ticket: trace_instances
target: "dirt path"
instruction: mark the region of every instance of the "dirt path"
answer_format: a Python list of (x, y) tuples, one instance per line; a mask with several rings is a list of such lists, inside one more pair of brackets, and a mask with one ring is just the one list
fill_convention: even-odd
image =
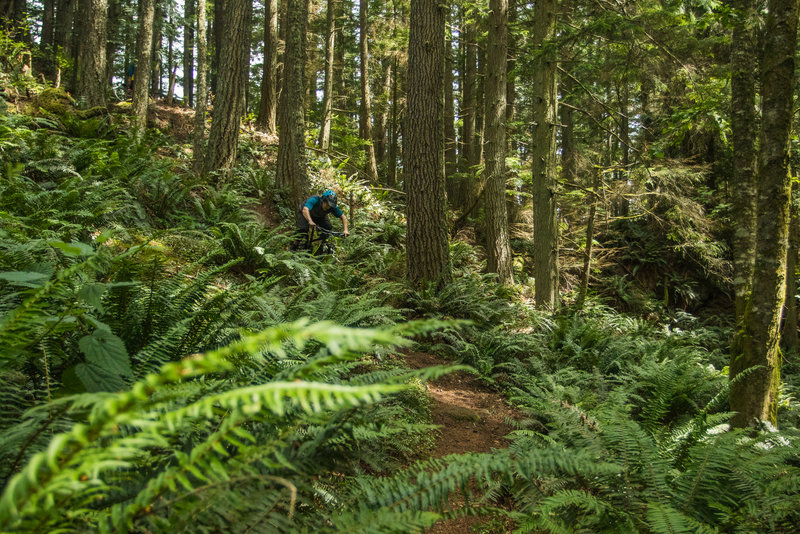
[[(433, 423), (441, 426), (441, 433), (431, 457), (440, 457), (452, 454), (471, 452), (487, 452), (492, 449), (508, 447), (508, 441), (502, 438), (513, 429), (505, 421), (516, 418), (516, 414), (506, 403), (502, 395), (481, 384), (474, 376), (466, 373), (452, 373), (429, 383), (428, 390), (433, 400), (432, 412)], [(477, 531), (473, 528), (481, 522), (481, 518), (467, 517), (437, 523), (429, 532), (433, 534), (471, 534)], [(413, 352), (406, 355), (406, 360), (410, 368), (420, 368), (451, 363), (433, 355)]]

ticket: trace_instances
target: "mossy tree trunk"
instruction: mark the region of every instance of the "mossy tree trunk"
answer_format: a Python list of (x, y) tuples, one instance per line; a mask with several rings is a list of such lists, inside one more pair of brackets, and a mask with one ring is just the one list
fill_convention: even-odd
[(107, 4), (106, 0), (80, 0), (81, 36), (79, 44), (76, 89), (77, 99), (83, 99), (91, 107), (105, 105), (107, 84), (106, 73), (106, 36)]
[[(141, 66), (150, 64), (152, 48), (154, 12), (154, 0), (140, 0), (138, 15), (139, 25), (137, 39), (137, 56), (136, 65)], [(134, 132), (137, 139), (141, 139), (147, 124), (147, 114), (149, 99), (149, 83), (150, 69), (142, 68), (137, 70), (134, 80), (133, 111)]]
[(279, 126), (279, 144), (276, 168), (276, 182), (278, 186), (291, 191), (290, 207), (296, 210), (307, 195), (309, 187), (306, 166), (304, 107), (305, 69), (307, 10), (307, 2), (303, 0), (287, 0), (287, 26), (284, 59), (283, 85), (278, 112)]
[(220, 53), (219, 76), (224, 83), (219, 84), (219, 91), (215, 97), (204, 171), (207, 174), (221, 169), (230, 170), (235, 163), (238, 145), (240, 125), (244, 107), (247, 79), (245, 75), (247, 62), (249, 57), (249, 23), (252, 6), (251, 0), (224, 0), (224, 16), (222, 21), (216, 20), (215, 24), (222, 22), (225, 36)]
[(404, 171), (406, 176), (407, 212), (407, 279), (417, 285), (425, 282), (446, 283), (450, 278), (449, 251), (446, 216), (443, 141), (444, 24), (446, 7), (434, 0), (411, 0), (410, 20), (407, 121), (405, 127)]
[(184, 42), (183, 65), (183, 84), (184, 104), (191, 108), (194, 104), (194, 55), (195, 33), (195, 7), (196, 0), (185, 0), (184, 13)]
[(753, 67), (757, 62), (757, 31), (758, 23), (757, 2), (753, 0), (734, 0), (732, 4), (734, 19), (731, 53), (731, 121), (733, 152), (733, 184), (734, 230), (734, 279), (735, 305), (737, 324), (741, 325), (750, 293), (755, 259), (756, 237), (757, 156), (756, 141), (758, 135), (756, 109), (756, 71)]
[(488, 272), (497, 273), (502, 283), (513, 283), (513, 277), (506, 200), (506, 170), (505, 166), (506, 146), (506, 81), (507, 77), (506, 64), (508, 44), (508, 0), (490, 0), (489, 28), (487, 58), (486, 103), (486, 140), (485, 144), (487, 185), (484, 196), (486, 215), (487, 243), (486, 244)]
[(371, 27), (369, 21), (368, 0), (359, 0), (359, 19), (360, 81), (361, 96), (360, 117), (360, 136), (364, 143), (365, 166), (364, 171), (369, 181), (377, 184), (377, 167), (375, 149), (372, 140), (372, 107), (370, 87), (368, 39)]
[[(762, 109), (762, 125), (758, 161), (759, 185), (757, 201), (756, 254), (751, 296), (747, 305), (742, 326), (741, 353), (733, 355), (730, 368), (732, 384), (730, 394), (731, 410), (737, 412), (732, 420), (733, 426), (746, 427), (765, 420), (777, 426), (777, 405), (780, 380), (780, 355), (779, 348), (781, 312), (784, 303), (786, 267), (790, 216), (791, 180), (789, 169), (789, 139), (791, 128), (795, 60), (794, 56), (797, 39), (798, 0), (769, 0), (761, 67)], [(735, 380), (739, 374), (750, 369), (754, 369), (741, 380)]]
[(556, 175), (557, 171), (556, 148), (557, 106), (557, 63), (555, 47), (550, 44), (556, 35), (556, 16), (558, 6), (556, 0), (540, 0), (534, 7), (533, 43), (538, 49), (534, 69), (534, 86), (537, 92), (533, 98), (533, 112), (534, 132), (532, 142), (533, 213), (534, 229), (534, 258), (535, 300), (538, 307), (553, 309), (556, 305), (558, 292), (558, 272), (557, 265), (558, 231), (556, 213)]
[(206, 17), (206, 0), (197, 0), (197, 70), (194, 129), (193, 138), (193, 165), (195, 173), (201, 174), (204, 163), (204, 138), (208, 92), (208, 63)]
[(318, 142), (319, 148), (326, 151), (330, 148), (332, 115), (334, 64), (335, 56), (336, 16), (336, 0), (327, 0), (326, 27), (325, 54), (324, 80), (322, 110), (322, 115)]

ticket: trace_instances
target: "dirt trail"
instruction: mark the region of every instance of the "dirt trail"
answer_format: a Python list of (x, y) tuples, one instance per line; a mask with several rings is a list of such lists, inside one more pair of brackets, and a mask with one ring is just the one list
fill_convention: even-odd
[[(481, 384), (473, 375), (465, 373), (453, 373), (444, 376), (428, 384), (428, 390), (433, 400), (432, 412), (433, 423), (441, 426), (441, 433), (431, 457), (440, 457), (452, 454), (471, 452), (487, 452), (494, 448), (503, 448), (508, 446), (508, 441), (502, 438), (513, 429), (505, 421), (517, 417), (513, 410), (507, 405), (502, 395)], [(481, 522), (481, 518), (467, 517), (437, 523), (429, 532), (433, 534), (471, 534), (475, 532), (474, 527)], [(420, 368), (451, 363), (433, 355), (413, 352), (406, 355), (406, 360), (410, 368)]]

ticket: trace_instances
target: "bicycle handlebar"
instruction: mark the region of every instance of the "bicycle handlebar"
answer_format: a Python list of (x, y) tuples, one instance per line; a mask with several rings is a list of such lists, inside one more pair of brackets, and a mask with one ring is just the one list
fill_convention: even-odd
[(330, 231), (317, 225), (313, 227), (308, 228), (311, 233), (316, 226), (316, 228), (320, 233), (326, 234), (332, 237), (345, 237), (345, 233), (341, 232)]

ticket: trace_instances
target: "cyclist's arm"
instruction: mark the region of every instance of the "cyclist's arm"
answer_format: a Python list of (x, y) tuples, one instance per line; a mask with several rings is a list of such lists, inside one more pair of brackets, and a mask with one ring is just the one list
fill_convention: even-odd
[(310, 227), (312, 227), (316, 226), (316, 224), (312, 219), (310, 215), (309, 209), (307, 206), (303, 206), (302, 213), (303, 217), (308, 221)]
[(343, 232), (345, 236), (345, 237), (349, 236), (348, 223), (346, 216), (342, 214), (341, 218), (343, 226)]

